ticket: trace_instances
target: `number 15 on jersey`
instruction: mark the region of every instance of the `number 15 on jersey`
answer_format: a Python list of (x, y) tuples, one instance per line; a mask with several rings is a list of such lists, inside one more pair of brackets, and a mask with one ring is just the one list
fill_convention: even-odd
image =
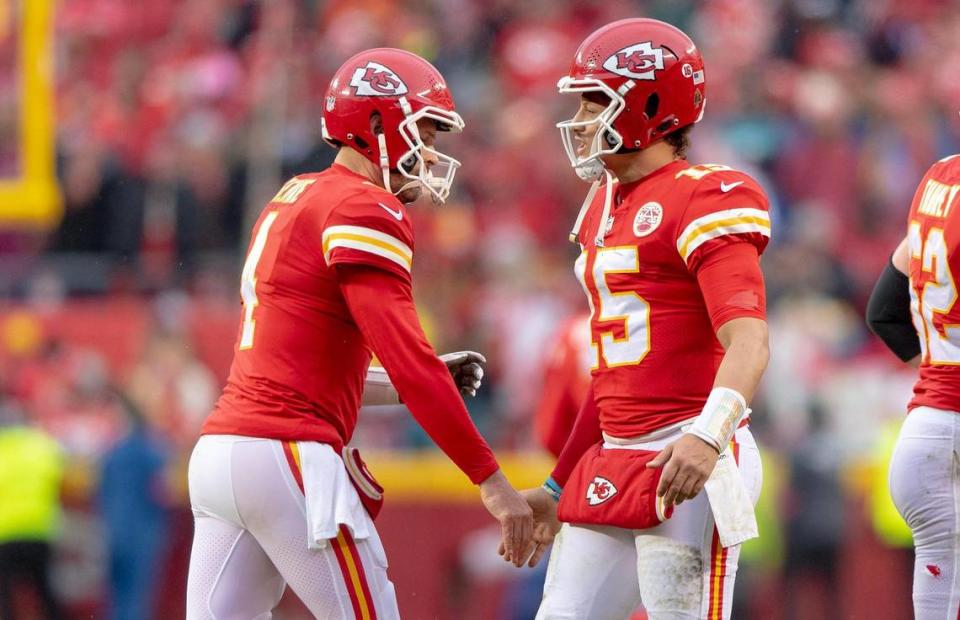
[[(601, 328), (599, 340), (591, 343), (593, 351), (593, 369), (598, 368), (600, 356), (609, 368), (639, 364), (650, 350), (650, 307), (648, 302), (634, 291), (611, 291), (607, 279), (607, 275), (638, 273), (639, 267), (638, 249), (634, 246), (596, 248), (596, 256), (589, 274), (587, 272), (588, 253), (583, 252), (575, 263), (575, 271), (587, 296), (592, 311), (591, 322), (610, 323), (609, 327)], [(622, 330), (623, 336), (619, 336), (615, 333)]]

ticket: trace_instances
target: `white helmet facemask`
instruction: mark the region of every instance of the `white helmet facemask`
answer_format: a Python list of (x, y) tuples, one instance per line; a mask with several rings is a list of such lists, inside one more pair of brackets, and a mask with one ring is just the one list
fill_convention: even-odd
[[(464, 122), (459, 114), (432, 106), (427, 106), (414, 113), (406, 98), (401, 98), (400, 103), (405, 115), (405, 120), (400, 123), (398, 129), (402, 138), (409, 148), (399, 157), (397, 169), (400, 174), (410, 180), (394, 193), (395, 195), (414, 187), (420, 187), (428, 191), (434, 204), (443, 204), (449, 196), (456, 171), (462, 165), (459, 161), (425, 144), (420, 136), (416, 122), (424, 118), (434, 120), (447, 131), (458, 133), (464, 129)], [(382, 133), (377, 137), (380, 151), (380, 164), (385, 188), (390, 188), (390, 171), (385, 137)], [(437, 161), (428, 167), (424, 157), (425, 152)]]
[[(560, 130), (564, 148), (573, 168), (582, 180), (590, 182), (597, 180), (605, 169), (601, 157), (616, 153), (623, 144), (623, 138), (612, 125), (625, 107), (626, 103), (622, 95), (601, 81), (593, 78), (577, 79), (567, 76), (560, 79), (557, 86), (560, 93), (572, 93), (601, 92), (609, 98), (610, 102), (604, 110), (593, 119), (582, 121), (569, 120), (560, 122), (556, 125)], [(588, 128), (597, 125), (587, 156), (582, 158), (578, 156), (575, 138), (575, 129)]]

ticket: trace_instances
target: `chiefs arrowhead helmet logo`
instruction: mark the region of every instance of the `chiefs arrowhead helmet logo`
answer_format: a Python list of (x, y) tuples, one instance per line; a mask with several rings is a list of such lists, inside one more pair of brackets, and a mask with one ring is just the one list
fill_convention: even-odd
[(615, 53), (604, 62), (603, 67), (613, 73), (634, 79), (651, 80), (656, 79), (656, 72), (664, 69), (663, 48), (653, 47), (651, 42), (647, 41), (629, 46)]
[(586, 499), (591, 506), (595, 506), (604, 502), (610, 499), (616, 495), (618, 491), (614, 484), (605, 478), (596, 475), (593, 480), (588, 486), (586, 494)]
[(355, 69), (350, 82), (350, 86), (354, 87), (356, 96), (398, 96), (406, 94), (408, 90), (406, 85), (395, 72), (383, 65), (369, 60), (365, 65)]

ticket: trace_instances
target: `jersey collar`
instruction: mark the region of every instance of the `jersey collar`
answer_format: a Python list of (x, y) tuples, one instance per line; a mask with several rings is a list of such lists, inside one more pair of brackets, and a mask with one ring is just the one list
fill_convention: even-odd
[(619, 206), (631, 193), (641, 186), (655, 178), (668, 173), (675, 173), (690, 166), (686, 159), (676, 159), (654, 170), (641, 178), (629, 183), (619, 183), (616, 189), (615, 203)]

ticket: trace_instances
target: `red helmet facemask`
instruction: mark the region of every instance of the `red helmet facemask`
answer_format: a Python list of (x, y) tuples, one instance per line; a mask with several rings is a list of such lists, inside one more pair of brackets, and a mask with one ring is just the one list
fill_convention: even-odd
[[(430, 63), (412, 53), (397, 49), (381, 48), (361, 52), (345, 62), (334, 75), (327, 92), (322, 120), (323, 138), (334, 146), (345, 145), (353, 148), (381, 168), (384, 187), (390, 191), (390, 171), (395, 170), (410, 180), (394, 194), (419, 186), (429, 191), (434, 202), (443, 203), (449, 195), (456, 171), (461, 165), (459, 161), (424, 144), (416, 122), (422, 119), (435, 120), (439, 131), (461, 132), (464, 125), (442, 76)], [(381, 131), (375, 134), (371, 128), (371, 118), (378, 113), (381, 119)]]
[[(589, 120), (569, 120), (558, 123), (566, 153), (578, 175), (585, 180), (596, 180), (603, 171), (602, 157), (644, 148), (671, 133), (701, 120), (705, 104), (705, 81), (702, 57), (691, 40), (679, 29), (658, 20), (637, 18), (621, 20), (604, 26), (587, 37), (577, 51), (570, 73), (557, 83), (560, 93), (602, 93), (610, 101), (602, 113)], [(596, 125), (596, 131), (586, 156), (578, 157), (575, 140), (576, 130)]]

